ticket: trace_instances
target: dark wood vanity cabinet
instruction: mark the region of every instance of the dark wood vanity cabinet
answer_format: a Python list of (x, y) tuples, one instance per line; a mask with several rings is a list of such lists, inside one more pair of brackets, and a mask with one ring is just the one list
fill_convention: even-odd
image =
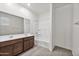
[(21, 38), (8, 41), (0, 42), (0, 56), (12, 56), (17, 55), (23, 52), (24, 51), (26, 51), (34, 46), (34, 36), (30, 36), (30, 37)]
[(28, 37), (24, 38), (24, 51), (25, 51), (33, 47), (34, 45), (34, 36), (30, 36), (32, 37)]
[(23, 52), (23, 39), (20, 40), (14, 44), (13, 51), (13, 55), (16, 55), (22, 52)]
[(9, 55), (9, 56), (16, 55), (22, 52), (23, 50), (23, 39), (16, 39), (12, 40), (3, 42), (0, 43), (1, 44), (0, 49), (0, 55), (6, 56)]
[[(30, 41), (30, 47), (31, 49), (34, 45), (34, 39), (31, 38)], [(33, 36), (33, 38), (34, 38), (34, 37)]]
[(6, 46), (0, 47), (0, 56), (12, 56), (13, 54), (13, 45), (10, 45)]
[(29, 40), (24, 40), (24, 50), (22, 51), (25, 51), (29, 49), (30, 48), (29, 45), (30, 47), (29, 43), (30, 44)]

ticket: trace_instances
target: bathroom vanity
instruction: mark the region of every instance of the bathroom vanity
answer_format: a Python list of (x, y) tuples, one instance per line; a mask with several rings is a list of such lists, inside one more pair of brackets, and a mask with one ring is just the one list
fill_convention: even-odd
[(25, 37), (26, 36), (19, 38), (14, 39), (16, 38), (10, 39), (12, 40), (1, 41), (0, 44), (0, 56), (14, 56), (19, 54), (30, 49), (34, 46), (34, 36), (29, 36)]

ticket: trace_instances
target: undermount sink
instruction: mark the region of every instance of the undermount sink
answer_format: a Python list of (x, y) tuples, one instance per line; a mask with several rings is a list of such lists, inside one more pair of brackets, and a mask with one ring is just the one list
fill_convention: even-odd
[(10, 38), (13, 38), (13, 36), (10, 36)]

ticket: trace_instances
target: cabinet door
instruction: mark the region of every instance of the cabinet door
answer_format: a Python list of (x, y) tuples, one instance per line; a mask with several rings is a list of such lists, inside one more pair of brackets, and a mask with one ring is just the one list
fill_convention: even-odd
[(34, 36), (32, 36), (24, 38), (24, 51), (25, 51), (33, 47), (34, 45)]
[(16, 55), (22, 52), (23, 50), (23, 41), (19, 42), (18, 42), (14, 44), (13, 53), (13, 55)]
[(29, 43), (30, 41), (30, 47), (31, 49), (34, 45), (34, 39), (30, 39)]
[(28, 50), (30, 48), (30, 44), (29, 40), (24, 40), (24, 51)]
[(7, 45), (9, 46), (0, 47), (0, 56), (12, 56), (13, 54), (13, 45)]

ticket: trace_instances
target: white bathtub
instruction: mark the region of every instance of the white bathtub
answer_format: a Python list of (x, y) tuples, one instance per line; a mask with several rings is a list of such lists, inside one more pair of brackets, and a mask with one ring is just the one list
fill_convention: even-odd
[(14, 35), (8, 35), (0, 36), (0, 42), (11, 40), (12, 40), (25, 37), (33, 36), (33, 34), (16, 34)]

